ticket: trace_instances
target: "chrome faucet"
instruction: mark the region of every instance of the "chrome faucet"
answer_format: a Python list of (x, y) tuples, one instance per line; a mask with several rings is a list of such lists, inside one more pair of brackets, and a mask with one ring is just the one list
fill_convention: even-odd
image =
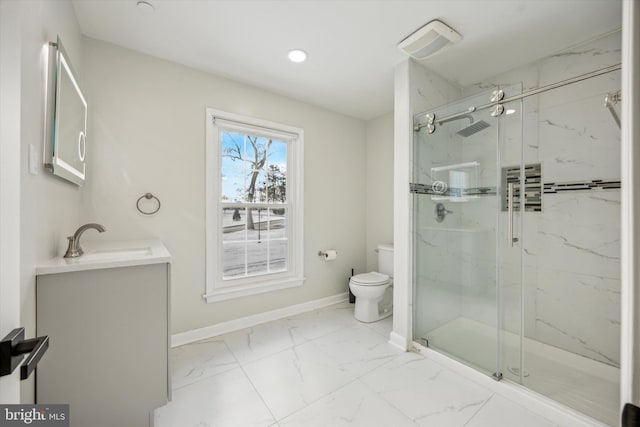
[(73, 236), (69, 236), (67, 237), (69, 244), (66, 252), (63, 258), (71, 258), (80, 257), (84, 252), (80, 246), (79, 241), (81, 236), (86, 230), (90, 229), (94, 229), (100, 232), (106, 231), (105, 227), (99, 224), (95, 223), (89, 223), (84, 225), (83, 225), (76, 230)]

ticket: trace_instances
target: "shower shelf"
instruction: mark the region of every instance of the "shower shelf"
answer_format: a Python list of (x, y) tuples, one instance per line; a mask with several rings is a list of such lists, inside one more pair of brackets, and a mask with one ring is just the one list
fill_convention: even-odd
[(479, 196), (476, 191), (469, 191), (477, 189), (479, 162), (474, 161), (431, 168), (431, 178), (433, 179), (431, 200), (447, 200), (453, 202), (463, 202), (478, 198)]

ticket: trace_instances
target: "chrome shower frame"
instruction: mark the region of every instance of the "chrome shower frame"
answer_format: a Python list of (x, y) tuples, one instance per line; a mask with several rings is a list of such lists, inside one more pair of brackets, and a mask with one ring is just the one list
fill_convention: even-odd
[[(499, 90), (495, 91), (490, 103), (478, 106), (470, 106), (467, 110), (449, 115), (441, 118), (437, 118), (434, 113), (427, 113), (424, 115), (426, 122), (415, 125), (413, 131), (418, 132), (425, 126), (430, 134), (435, 132), (436, 126), (460, 118), (467, 116), (471, 113), (490, 108), (494, 108), (495, 114), (492, 111), (492, 116), (497, 116), (503, 112), (496, 109), (503, 104), (518, 100), (571, 84), (583, 81), (591, 78), (623, 69), (620, 63), (615, 65), (604, 68), (561, 81), (524, 92), (520, 94), (505, 99), (499, 96)], [(620, 92), (608, 94), (605, 100), (605, 105), (611, 112), (620, 127), (620, 121), (617, 113), (613, 110), (613, 106), (621, 99)]]

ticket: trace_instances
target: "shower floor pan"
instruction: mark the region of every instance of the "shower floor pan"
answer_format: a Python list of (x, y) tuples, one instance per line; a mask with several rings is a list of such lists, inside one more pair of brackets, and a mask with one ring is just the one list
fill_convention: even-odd
[[(524, 342), (524, 369), (522, 383), (527, 388), (561, 403), (608, 425), (618, 425), (619, 414), (619, 369), (614, 367), (525, 337)], [(455, 358), (479, 367), (491, 366), (495, 364), (495, 347), (496, 337), (495, 328), (474, 320), (461, 317), (447, 323), (424, 336), (429, 341), (429, 347), (443, 352)], [(519, 368), (519, 336), (511, 332), (503, 331), (502, 373), (505, 379), (520, 383)]]

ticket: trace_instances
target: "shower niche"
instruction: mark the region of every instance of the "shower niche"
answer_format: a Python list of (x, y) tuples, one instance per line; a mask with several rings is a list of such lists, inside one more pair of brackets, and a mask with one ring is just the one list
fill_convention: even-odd
[(433, 183), (431, 187), (432, 193), (431, 200), (447, 200), (453, 202), (462, 202), (471, 200), (477, 198), (477, 186), (479, 162), (469, 162), (467, 163), (457, 164), (431, 168), (431, 175), (433, 178)]
[[(534, 164), (528, 164), (524, 166), (524, 194), (522, 195), (524, 199), (524, 212), (542, 212), (542, 196), (544, 187), (542, 179), (542, 166), (539, 162)], [(502, 167), (501, 182), (501, 210), (507, 213), (509, 204), (509, 193), (507, 190), (510, 184), (514, 184), (513, 199), (513, 208), (517, 210), (520, 206), (521, 197), (520, 190), (521, 170), (520, 166), (511, 166), (507, 167)]]

